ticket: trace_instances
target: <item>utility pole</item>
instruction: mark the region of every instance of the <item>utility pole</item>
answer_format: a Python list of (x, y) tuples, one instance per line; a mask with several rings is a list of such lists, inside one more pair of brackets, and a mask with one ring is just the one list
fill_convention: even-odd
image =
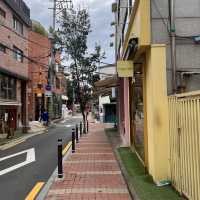
[[(54, 86), (53, 87), (55, 72), (55, 43), (54, 39), (53, 34), (49, 34), (49, 38), (51, 42), (51, 57), (49, 65), (48, 76), (48, 84), (51, 91), (51, 95), (48, 98), (48, 111), (50, 115), (51, 119), (52, 118), (54, 114), (53, 113), (53, 95), (52, 90)], [(56, 25), (57, 19), (58, 19), (61, 14), (62, 16), (62, 11), (65, 11), (66, 9), (70, 9), (73, 7), (72, 2), (72, 0), (53, 0), (53, 8), (49, 8), (53, 10), (53, 25), (52, 23), (53, 33), (56, 29)], [(61, 98), (60, 101), (62, 101)], [(61, 104), (61, 102), (58, 103)]]
[(176, 78), (177, 73), (176, 66), (176, 35), (175, 18), (175, 1), (173, 0), (169, 0), (169, 6), (170, 22), (170, 29), (171, 45), (171, 57), (172, 73), (172, 83), (173, 93), (174, 95), (177, 91), (177, 76)]

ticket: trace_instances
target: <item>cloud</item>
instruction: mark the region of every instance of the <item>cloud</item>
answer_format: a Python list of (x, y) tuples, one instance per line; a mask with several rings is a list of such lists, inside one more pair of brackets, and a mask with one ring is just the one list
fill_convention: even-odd
[[(111, 5), (114, 0), (108, 0), (104, 1), (100, 0), (73, 0), (73, 5), (88, 8), (89, 13), (90, 15), (92, 31), (89, 36), (88, 41), (88, 48), (90, 49), (94, 49), (95, 43), (99, 43), (104, 51), (105, 51), (107, 59), (103, 62), (111, 63), (115, 62), (114, 61), (114, 48), (109, 47), (111, 41), (113, 41), (114, 40), (109, 37), (110, 34), (114, 32), (114, 28), (110, 26), (110, 24), (114, 19), (114, 15), (111, 11)], [(42, 24), (48, 29), (49, 26), (52, 25), (52, 10), (47, 8), (51, 8), (53, 5), (53, 1), (47, 0), (24, 0), (27, 4), (31, 10), (31, 18), (36, 20), (40, 22)]]

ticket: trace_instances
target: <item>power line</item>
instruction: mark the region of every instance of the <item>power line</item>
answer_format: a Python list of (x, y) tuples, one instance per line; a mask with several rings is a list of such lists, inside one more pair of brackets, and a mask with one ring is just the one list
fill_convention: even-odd
[[(15, 53), (16, 53), (24, 58), (25, 58), (29, 61), (39, 65), (43, 67), (49, 68), (49, 66), (44, 63), (41, 63), (23, 54), (18, 52), (14, 49), (13, 49), (6, 45), (4, 45), (6, 48)], [(50, 55), (46, 56), (46, 57), (50, 57), (48, 56)]]
[(165, 22), (165, 19), (162, 15), (160, 9), (159, 9), (157, 4), (155, 0), (153, 0), (152, 3), (153, 3), (156, 10), (158, 14), (159, 14), (162, 21), (166, 28), (168, 33), (170, 33), (170, 31), (168, 25), (169, 21), (168, 23), (168, 18)]
[(26, 40), (39, 46), (43, 48), (50, 49), (50, 47), (42, 45), (37, 42), (30, 39), (26, 37), (21, 35), (21, 34), (18, 33), (13, 30), (11, 30), (13, 29), (5, 25), (0, 23), (0, 27), (1, 26), (14, 33), (18, 36), (24, 39), (25, 40)]

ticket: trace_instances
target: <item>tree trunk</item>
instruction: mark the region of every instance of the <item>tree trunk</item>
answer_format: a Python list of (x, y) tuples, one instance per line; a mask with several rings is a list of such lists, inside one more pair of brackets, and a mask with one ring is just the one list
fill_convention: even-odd
[(84, 110), (81, 111), (83, 118), (83, 132), (85, 135), (86, 131), (86, 116)]

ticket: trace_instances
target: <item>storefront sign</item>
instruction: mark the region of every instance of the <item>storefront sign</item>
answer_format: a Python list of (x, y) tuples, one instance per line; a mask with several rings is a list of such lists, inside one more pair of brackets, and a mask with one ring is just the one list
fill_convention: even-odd
[(121, 60), (117, 61), (117, 68), (118, 76), (121, 77), (133, 77), (133, 69), (134, 65), (133, 61), (124, 61)]
[(51, 91), (47, 91), (46, 89), (45, 94), (46, 97), (51, 97), (52, 96), (52, 92)]

